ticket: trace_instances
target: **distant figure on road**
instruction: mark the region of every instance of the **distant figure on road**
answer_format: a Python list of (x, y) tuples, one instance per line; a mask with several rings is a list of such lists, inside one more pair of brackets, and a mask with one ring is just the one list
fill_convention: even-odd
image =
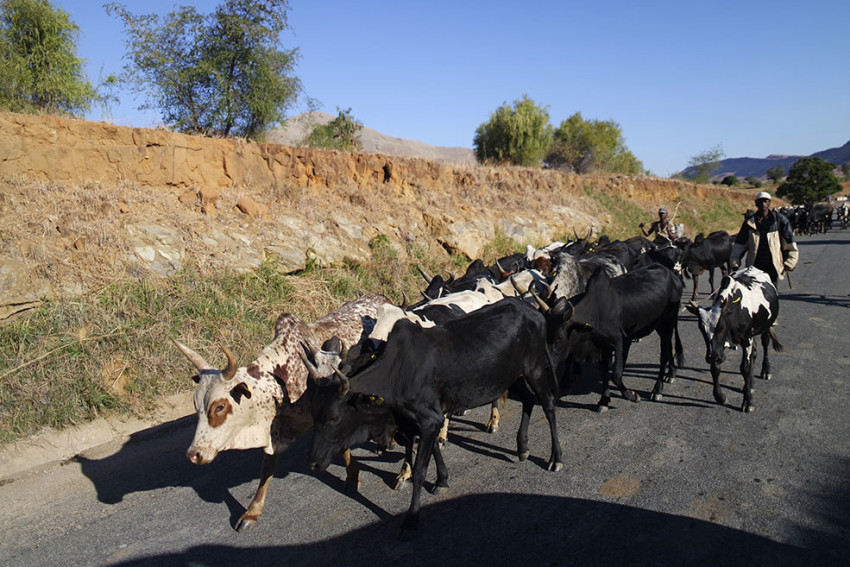
[(784, 280), (785, 272), (794, 271), (798, 261), (798, 248), (793, 236), (793, 232), (787, 217), (770, 209), (771, 195), (763, 190), (755, 196), (756, 212), (746, 213), (744, 221), (734, 243), (730, 258), (733, 269), (737, 269), (743, 260), (744, 266), (753, 266), (769, 274), (775, 286), (779, 278)]
[(649, 230), (644, 229), (646, 223), (640, 223), (639, 227), (645, 237), (649, 237), (651, 234), (655, 233), (662, 239), (666, 241), (673, 242), (680, 236), (678, 226), (673, 224), (669, 218), (667, 209), (662, 207), (658, 211), (659, 220), (651, 223)]

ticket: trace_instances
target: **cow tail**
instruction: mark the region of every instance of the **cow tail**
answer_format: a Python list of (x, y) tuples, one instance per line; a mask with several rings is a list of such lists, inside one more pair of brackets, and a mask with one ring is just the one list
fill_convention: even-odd
[(768, 332), (772, 343), (773, 350), (777, 352), (782, 352), (784, 348), (780, 342), (774, 329), (771, 327)]
[(683, 348), (678, 329), (678, 326), (674, 327), (675, 348), (676, 364), (678, 368), (684, 367), (685, 363), (685, 358), (683, 352)]

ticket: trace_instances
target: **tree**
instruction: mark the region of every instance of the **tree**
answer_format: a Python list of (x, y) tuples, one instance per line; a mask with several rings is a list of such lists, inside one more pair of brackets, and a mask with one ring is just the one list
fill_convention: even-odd
[(841, 166), (840, 170), (841, 169), (843, 181), (850, 181), (850, 162), (844, 162)]
[(162, 18), (156, 15), (134, 15), (117, 3), (106, 4), (107, 12), (123, 21), (128, 37), (126, 43), (128, 62), (121, 77), (137, 92), (145, 94), (146, 100), (141, 108), (159, 109), (163, 122), (184, 133), (224, 136), (236, 135), (257, 138), (270, 126), (283, 120), (286, 110), (294, 104), (301, 91), (301, 83), (292, 73), (298, 57), (297, 49), (278, 49), (279, 35), (289, 27), (286, 14), (288, 6), (285, 0), (228, 0), (209, 15), (201, 15), (191, 6), (181, 6)]
[(82, 72), (82, 62), (76, 55), (76, 39), (79, 33), (79, 28), (62, 9), (54, 8), (48, 0), (0, 0), (0, 109), (16, 112), (39, 112), (74, 115), (82, 115), (96, 98), (95, 90)]
[(729, 186), (736, 186), (740, 184), (739, 180), (736, 176), (732, 175), (727, 175), (729, 176), (725, 176), (721, 181), (721, 184)]
[(805, 157), (797, 161), (792, 167), (785, 182), (776, 190), (777, 196), (790, 200), (792, 204), (803, 204), (809, 202), (815, 202), (823, 200), (827, 196), (841, 191), (841, 186), (833, 173), (835, 165), (817, 157)]
[(694, 171), (687, 177), (695, 183), (707, 183), (710, 177), (711, 173), (719, 167), (719, 163), (725, 154), (721, 147), (718, 145), (702, 152), (691, 158), (689, 162), (689, 167)]
[(767, 170), (766, 175), (767, 179), (775, 184), (779, 184), (785, 176), (785, 170), (784, 165), (780, 164)]
[(762, 182), (759, 178), (753, 176), (749, 176), (745, 178), (745, 182), (750, 186), (754, 188), (758, 188), (762, 187), (763, 183)]
[(545, 108), (538, 106), (524, 94), (522, 99), (515, 100), (513, 106), (506, 103), (492, 113), (488, 122), (483, 123), (476, 129), (473, 144), (477, 160), (482, 163), (490, 161), (533, 167), (539, 167), (547, 153), (551, 143), (552, 133), (548, 112)]
[(359, 134), (363, 127), (362, 123), (352, 117), (350, 108), (343, 110), (337, 108), (338, 116), (326, 124), (317, 125), (306, 138), (305, 142), (308, 146), (352, 152), (361, 149), (362, 145), (359, 139)]
[(643, 164), (626, 148), (619, 124), (613, 121), (584, 120), (580, 113), (576, 113), (560, 124), (553, 134), (553, 143), (545, 161), (550, 167), (567, 169), (579, 173), (613, 173), (636, 175), (643, 171)]

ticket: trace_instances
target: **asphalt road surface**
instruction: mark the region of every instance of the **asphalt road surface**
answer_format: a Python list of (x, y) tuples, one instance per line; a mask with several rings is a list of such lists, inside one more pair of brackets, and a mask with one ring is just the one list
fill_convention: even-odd
[[(137, 435), (117, 452), (108, 445), (58, 466), (48, 466), (0, 487), (0, 564), (8, 566), (63, 565), (409, 565), (768, 565), (847, 565), (850, 557), (850, 342), (850, 231), (835, 231), (825, 236), (800, 238), (800, 264), (791, 277), (794, 289), (780, 281), (781, 308), (778, 332), (786, 350), (772, 354), (774, 380), (755, 382), (755, 413), (741, 414), (740, 352), (731, 354), (722, 376), (730, 406), (715, 405), (703, 345), (694, 317), (685, 311), (679, 324), (688, 360), (660, 403), (649, 401), (658, 359), (658, 337), (651, 336), (634, 345), (624, 380), (644, 398), (633, 404), (616, 395), (607, 414), (593, 412), (599, 386), (585, 379), (560, 401), (557, 419), (566, 467), (559, 473), (547, 472), (548, 427), (538, 407), (530, 427), (531, 460), (518, 463), (515, 454), (515, 433), (520, 413), (519, 402), (509, 400), (500, 432), (491, 436), (483, 430), (488, 408), (480, 408), (454, 421), (445, 453), (450, 487), (436, 496), (424, 491), (421, 525), (414, 539), (399, 539), (397, 530), (410, 498), (410, 485), (395, 493), (391, 488), (402, 455), (397, 451), (378, 457), (367, 448), (355, 450), (363, 468), (360, 493), (344, 494), (342, 462), (337, 462), (317, 476), (305, 470), (306, 441), (299, 444), (282, 457), (261, 520), (252, 530), (239, 534), (232, 528), (255, 492), (262, 452), (230, 450), (205, 467), (191, 465), (183, 455), (195, 427), (191, 417)], [(432, 464), (427, 481), (436, 478)]]

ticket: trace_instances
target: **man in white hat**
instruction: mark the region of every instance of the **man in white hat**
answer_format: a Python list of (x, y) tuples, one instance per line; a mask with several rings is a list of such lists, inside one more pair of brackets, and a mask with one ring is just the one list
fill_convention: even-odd
[(659, 220), (651, 223), (649, 230), (645, 230), (645, 223), (640, 223), (639, 227), (645, 237), (649, 237), (652, 233), (656, 233), (660, 237), (665, 240), (673, 241), (679, 236), (676, 225), (670, 222), (667, 209), (662, 207), (658, 211)]
[(745, 266), (751, 265), (768, 273), (776, 286), (778, 279), (784, 279), (785, 273), (795, 270), (798, 260), (798, 248), (793, 238), (793, 231), (788, 220), (785, 216), (770, 209), (771, 195), (764, 190), (755, 196), (756, 211), (746, 217), (735, 240), (730, 258), (733, 268), (737, 268), (743, 260)]

